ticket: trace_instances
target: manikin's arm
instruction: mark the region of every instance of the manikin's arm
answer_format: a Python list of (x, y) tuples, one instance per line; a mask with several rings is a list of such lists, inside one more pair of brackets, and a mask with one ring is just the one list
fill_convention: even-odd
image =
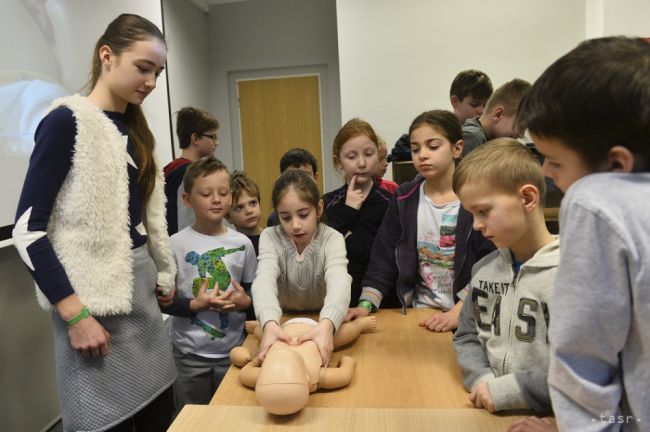
[(245, 386), (251, 388), (255, 388), (260, 371), (259, 360), (255, 358), (241, 369), (239, 375), (240, 382)]
[[(337, 348), (345, 345), (357, 339), (361, 333), (375, 332), (376, 328), (376, 316), (369, 316), (349, 322), (343, 323), (334, 337), (334, 347)], [(253, 334), (258, 340), (261, 340), (263, 333), (262, 329), (258, 321), (253, 320), (245, 322), (245, 328), (248, 334)]]
[(321, 368), (319, 388), (328, 389), (334, 389), (347, 386), (351, 381), (353, 374), (355, 363), (354, 359), (348, 356), (343, 356), (340, 362), (339, 367), (335, 368)]
[(376, 330), (376, 316), (368, 316), (366, 317), (343, 323), (340, 327), (338, 331), (334, 336), (334, 349), (345, 345), (357, 339), (361, 333), (372, 332)]
[(239, 367), (243, 367), (251, 361), (252, 357), (250, 352), (248, 348), (241, 346), (233, 348), (230, 352), (230, 358), (233, 365)]
[(240, 382), (245, 386), (251, 388), (255, 388), (260, 369), (260, 365), (259, 361), (256, 357), (253, 359), (249, 350), (243, 346), (239, 346), (232, 349), (230, 353), (230, 357), (232, 364), (239, 367), (243, 367), (239, 373)]

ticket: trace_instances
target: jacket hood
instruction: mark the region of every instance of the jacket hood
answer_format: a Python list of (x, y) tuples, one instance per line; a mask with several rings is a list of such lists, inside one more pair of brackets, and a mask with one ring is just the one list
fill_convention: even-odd
[[(558, 266), (560, 258), (560, 249), (559, 236), (555, 236), (555, 240), (539, 249), (531, 258), (522, 264), (522, 267), (545, 268)], [(511, 264), (512, 264), (512, 254), (509, 248), (498, 248), (501, 257)]]
[(401, 184), (395, 192), (395, 195), (398, 201), (401, 201), (407, 199), (414, 193), (418, 192), (420, 185), (425, 181), (424, 177), (419, 174), (412, 180)]

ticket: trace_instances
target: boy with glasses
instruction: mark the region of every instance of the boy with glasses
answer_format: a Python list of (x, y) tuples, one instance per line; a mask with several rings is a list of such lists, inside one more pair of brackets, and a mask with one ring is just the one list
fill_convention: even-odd
[(165, 183), (165, 193), (167, 198), (166, 211), (168, 230), (170, 236), (195, 222), (193, 211), (183, 205), (182, 197), (183, 189), (183, 177), (189, 164), (197, 161), (203, 157), (213, 155), (219, 142), (217, 136), (219, 122), (213, 115), (201, 109), (190, 107), (183, 107), (177, 113), (177, 124), (176, 131), (181, 152), (181, 156), (175, 159), (164, 167)]

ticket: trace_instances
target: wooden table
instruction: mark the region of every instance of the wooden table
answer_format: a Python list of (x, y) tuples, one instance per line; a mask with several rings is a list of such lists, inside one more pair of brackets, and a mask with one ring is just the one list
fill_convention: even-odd
[(503, 432), (515, 418), (489, 414), (486, 410), (474, 409), (401, 409), (387, 408), (306, 408), (295, 414), (288, 416), (275, 416), (267, 413), (261, 406), (226, 406), (186, 405), (178, 416), (169, 430), (170, 432), (237, 431), (253, 432), (264, 431), (284, 431), (289, 430), (334, 432), (338, 431), (371, 432), (420, 432), (442, 431), (447, 432)]
[[(313, 424), (322, 427), (338, 425), (346, 430), (357, 430), (359, 425), (374, 425), (381, 430), (404, 430), (431, 429), (432, 422), (449, 425), (438, 430), (474, 430), (472, 425), (477, 425), (477, 430), (505, 430), (507, 426), (521, 416), (508, 414), (496, 416), (473, 407), (463, 386), (452, 343), (452, 333), (434, 333), (418, 326), (418, 322), (434, 313), (431, 309), (409, 309), (406, 315), (402, 315), (400, 310), (380, 310), (377, 314), (377, 332), (362, 334), (358, 340), (333, 354), (332, 365), (343, 355), (351, 355), (356, 361), (354, 377), (349, 387), (328, 391), (318, 391), (310, 395), (307, 407), (295, 415), (283, 417), (268, 415), (256, 402), (254, 390), (242, 386), (238, 379), (239, 368), (231, 367), (208, 407), (186, 406), (172, 426), (172, 431), (208, 430), (212, 420), (223, 427), (228, 423), (240, 429), (253, 430), (258, 426), (273, 431), (272, 425), (280, 426)], [(255, 338), (249, 335), (244, 344), (254, 351), (257, 345)], [(377, 424), (372, 418), (382, 419)]]

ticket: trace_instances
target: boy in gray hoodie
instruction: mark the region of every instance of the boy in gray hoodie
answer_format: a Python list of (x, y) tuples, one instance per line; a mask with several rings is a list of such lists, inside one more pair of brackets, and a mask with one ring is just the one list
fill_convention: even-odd
[(543, 212), (545, 193), (545, 183), (539, 162), (529, 149), (514, 139), (500, 138), (489, 142), (473, 151), (459, 164), (453, 179), (453, 187), (463, 206), (474, 216), (474, 227), (499, 248), (474, 265), (465, 303), (459, 317), (459, 325), (454, 337), (454, 345), (470, 400), (477, 408), (484, 408), (491, 412), (514, 409), (526, 409), (542, 412), (550, 412), (551, 404), (547, 382), (549, 351), (548, 329), (550, 297), (559, 261), (559, 240), (550, 234), (545, 224)]
[(560, 231), (562, 235), (562, 255), (552, 299), (550, 346), (549, 384), (555, 416), (560, 430), (572, 431), (629, 430), (650, 430), (650, 265), (650, 171), (650, 43), (639, 38), (610, 37), (585, 41), (552, 64), (538, 79), (519, 107), (519, 125), (528, 130), (538, 150), (546, 157), (543, 170), (565, 194), (560, 209)]

